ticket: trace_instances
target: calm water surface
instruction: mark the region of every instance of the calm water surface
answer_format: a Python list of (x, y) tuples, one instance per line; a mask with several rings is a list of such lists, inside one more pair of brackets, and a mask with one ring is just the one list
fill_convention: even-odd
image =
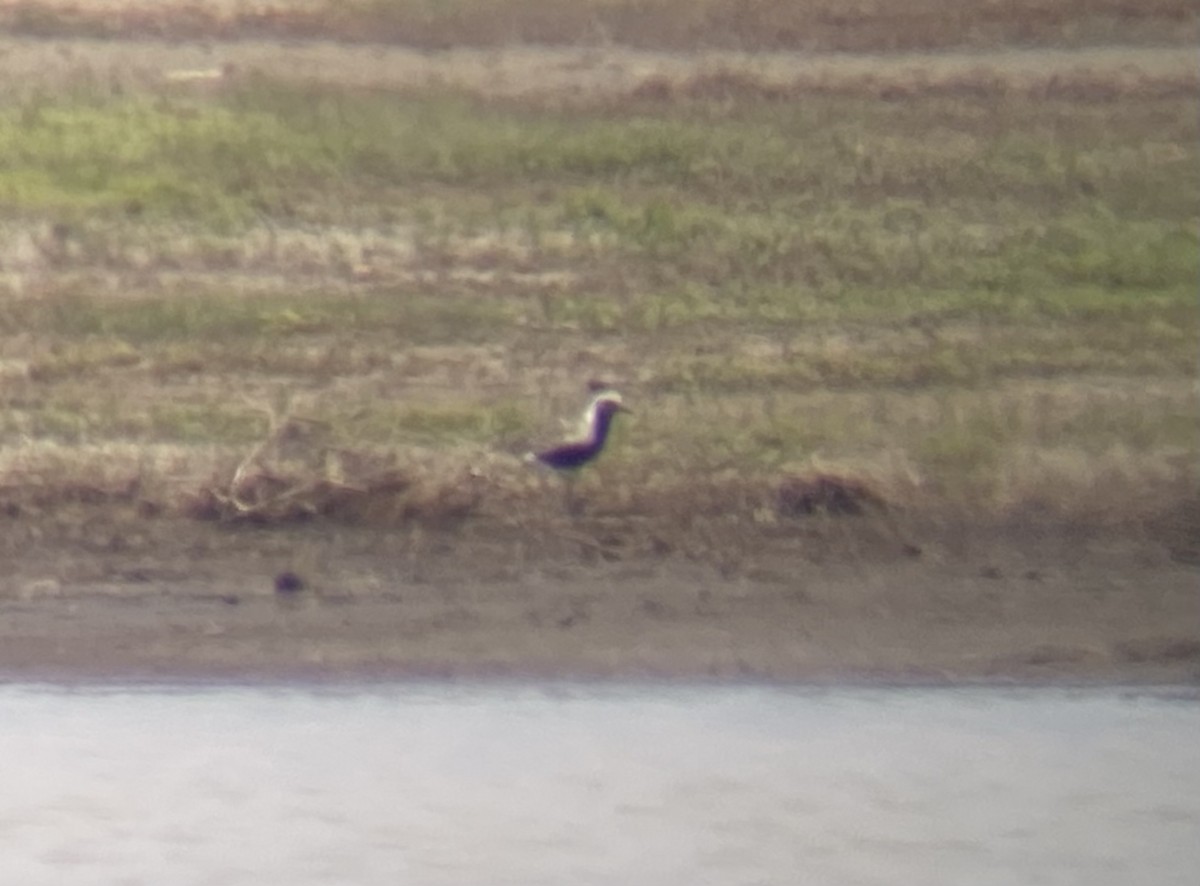
[(799, 690), (768, 687), (413, 685), (348, 688), (192, 687), (65, 688), (0, 684), (0, 880), (15, 884), (290, 884), (1116, 884), (1194, 884), (1200, 865), (1200, 695), (1140, 690), (855, 689)]

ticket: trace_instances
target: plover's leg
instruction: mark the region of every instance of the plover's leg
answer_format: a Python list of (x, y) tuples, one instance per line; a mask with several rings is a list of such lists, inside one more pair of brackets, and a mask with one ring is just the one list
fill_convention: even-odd
[(577, 501), (575, 494), (575, 484), (578, 476), (573, 472), (569, 472), (564, 475), (564, 508), (567, 514), (573, 517), (578, 515), (581, 511), (581, 502)]

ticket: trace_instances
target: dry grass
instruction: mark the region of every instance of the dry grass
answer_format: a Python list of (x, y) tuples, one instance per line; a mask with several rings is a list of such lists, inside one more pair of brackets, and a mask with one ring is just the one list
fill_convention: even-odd
[[(46, 441), (6, 448), (0, 471), (0, 501), (9, 516), (48, 514), (66, 505), (126, 506), (140, 516), (170, 515), (225, 522), (279, 525), (323, 519), (359, 526), (453, 528), (469, 518), (535, 530), (565, 520), (558, 478), (537, 476), (515, 456), (484, 447), (393, 448), (340, 445), (321, 422), (288, 417), (273, 423), (264, 439), (250, 447), (124, 444), (66, 445)], [(960, 478), (946, 488), (900, 450), (846, 458), (815, 457), (771, 470), (747, 471), (743, 465), (709, 463), (702, 481), (676, 471), (674, 464), (617, 453), (585, 477), (580, 489), (590, 519), (629, 521), (652, 537), (671, 537), (675, 545), (692, 529), (715, 521), (731, 530), (768, 531), (773, 526), (820, 517), (935, 515), (987, 521), (1027, 517), (1100, 526), (1140, 525), (1193, 512), (1196, 496), (1191, 477), (1193, 453), (1183, 449), (1150, 457), (1118, 445), (1096, 455), (1077, 448), (1017, 444), (998, 449), (994, 461), (974, 451), (954, 455), (969, 460), (976, 480)]]
[(939, 97), (964, 100), (999, 100), (1021, 98), (1034, 101), (1107, 102), (1137, 99), (1150, 100), (1200, 95), (1200, 75), (1194, 69), (1163, 72), (1091, 66), (1085, 61), (1064, 69), (1041, 70), (1035, 65), (1025, 68), (998, 68), (965, 58), (946, 60), (912, 60), (905, 66), (890, 65), (888, 70), (871, 70), (867, 65), (848, 63), (810, 66), (814, 71), (772, 71), (719, 63), (707, 70), (679, 75), (659, 74), (648, 76), (629, 91), (628, 98), (654, 102), (721, 101), (798, 101), (807, 96), (824, 95), (899, 101), (921, 97)]
[[(9, 200), (0, 247), (1, 506), (11, 514), (52, 518), (81, 507), (272, 526), (314, 520), (357, 526), (489, 530), (549, 538), (605, 553), (720, 550), (733, 561), (749, 539), (814, 531), (838, 522), (892, 529), (910, 519), (1065, 522), (1190, 530), (1198, 486), (1195, 373), (1197, 240), (1196, 75), (1190, 64), (1025, 66), (1028, 54), (973, 67), (968, 59), (829, 60), (817, 71), (769, 58), (624, 70), (613, 80), (593, 76), (609, 56), (576, 54), (594, 87), (580, 90), (557, 55), (542, 90), (503, 87), (481, 75), (462, 87), (337, 80), (319, 85), (235, 73), (198, 89), (113, 76), (110, 86), (17, 95), (0, 110), (7, 157), (0, 181)], [(587, 514), (568, 521), (554, 477), (544, 482), (518, 461), (520, 449), (556, 437), (595, 376), (617, 383), (637, 412), (580, 482)]]

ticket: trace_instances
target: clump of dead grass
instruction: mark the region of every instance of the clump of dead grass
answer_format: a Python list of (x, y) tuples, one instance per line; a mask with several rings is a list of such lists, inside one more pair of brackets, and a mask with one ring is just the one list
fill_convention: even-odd
[(787, 476), (779, 483), (776, 493), (776, 509), (782, 516), (801, 517), (821, 513), (832, 515), (858, 516), (871, 509), (886, 510), (887, 504), (881, 495), (861, 479), (831, 474), (819, 473), (809, 476)]
[(230, 475), (219, 475), (186, 498), (182, 512), (194, 518), (279, 526), (320, 517), (349, 524), (392, 525), (415, 521), (439, 528), (454, 524), (477, 512), (484, 496), (478, 471), (465, 462), (453, 465), (447, 460), (422, 459), (410, 453), (406, 459), (383, 449), (348, 448), (334, 445), (329, 425), (266, 407), (267, 433), (237, 464)]
[(918, 554), (941, 525), (950, 536), (964, 525), (1073, 526), (1089, 529), (1128, 529), (1161, 539), (1175, 559), (1194, 562), (1197, 492), (1184, 464), (1160, 460), (1143, 465), (1133, 453), (1113, 451), (1098, 459), (1075, 452), (1036, 450), (1007, 456), (970, 501), (945, 495), (901, 457), (840, 463), (811, 462), (755, 471), (731, 467), (691, 471), (659, 463), (607, 458), (579, 479), (580, 513), (565, 510), (557, 476), (543, 477), (512, 455), (483, 449), (402, 447), (392, 449), (338, 446), (326, 424), (302, 416), (268, 411), (264, 437), (247, 451), (228, 447), (33, 444), (6, 448), (0, 458), (0, 516), (66, 531), (98, 514), (115, 526), (168, 518), (282, 529), (301, 523), (400, 531), (400, 545), (412, 544), (412, 533), (506, 541), (508, 554), (520, 560), (569, 557), (591, 562), (670, 556), (696, 560), (736, 574), (758, 567), (765, 541), (789, 538), (809, 556), (841, 556), (848, 550)]
[(1075, 447), (1064, 446), (1016, 447), (1001, 460), (993, 479), (993, 500), (987, 503), (988, 509), (1001, 513), (1034, 511), (1057, 520), (1084, 520), (1092, 524), (1115, 526), (1151, 522), (1163, 514), (1174, 512), (1196, 495), (1196, 479), (1190, 470), (1194, 454), (1178, 451), (1149, 457), (1122, 445), (1115, 445), (1100, 454), (1086, 453)]
[(105, 443), (89, 445), (64, 444), (44, 439), (0, 449), (0, 508), (10, 517), (47, 513), (71, 505), (100, 506), (131, 505), (146, 517), (159, 515), (194, 490), (221, 462), (221, 454), (214, 448), (201, 449), (165, 444)]

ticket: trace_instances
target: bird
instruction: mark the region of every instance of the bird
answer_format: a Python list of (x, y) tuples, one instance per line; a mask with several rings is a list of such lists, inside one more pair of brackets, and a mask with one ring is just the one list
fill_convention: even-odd
[(527, 462), (545, 465), (563, 474), (565, 481), (565, 499), (568, 512), (573, 511), (573, 485), (578, 470), (598, 457), (604, 448), (613, 419), (620, 412), (631, 412), (624, 404), (620, 393), (609, 387), (596, 392), (589, 402), (582, 416), (579, 434), (573, 438), (546, 449), (529, 453), (524, 457)]

